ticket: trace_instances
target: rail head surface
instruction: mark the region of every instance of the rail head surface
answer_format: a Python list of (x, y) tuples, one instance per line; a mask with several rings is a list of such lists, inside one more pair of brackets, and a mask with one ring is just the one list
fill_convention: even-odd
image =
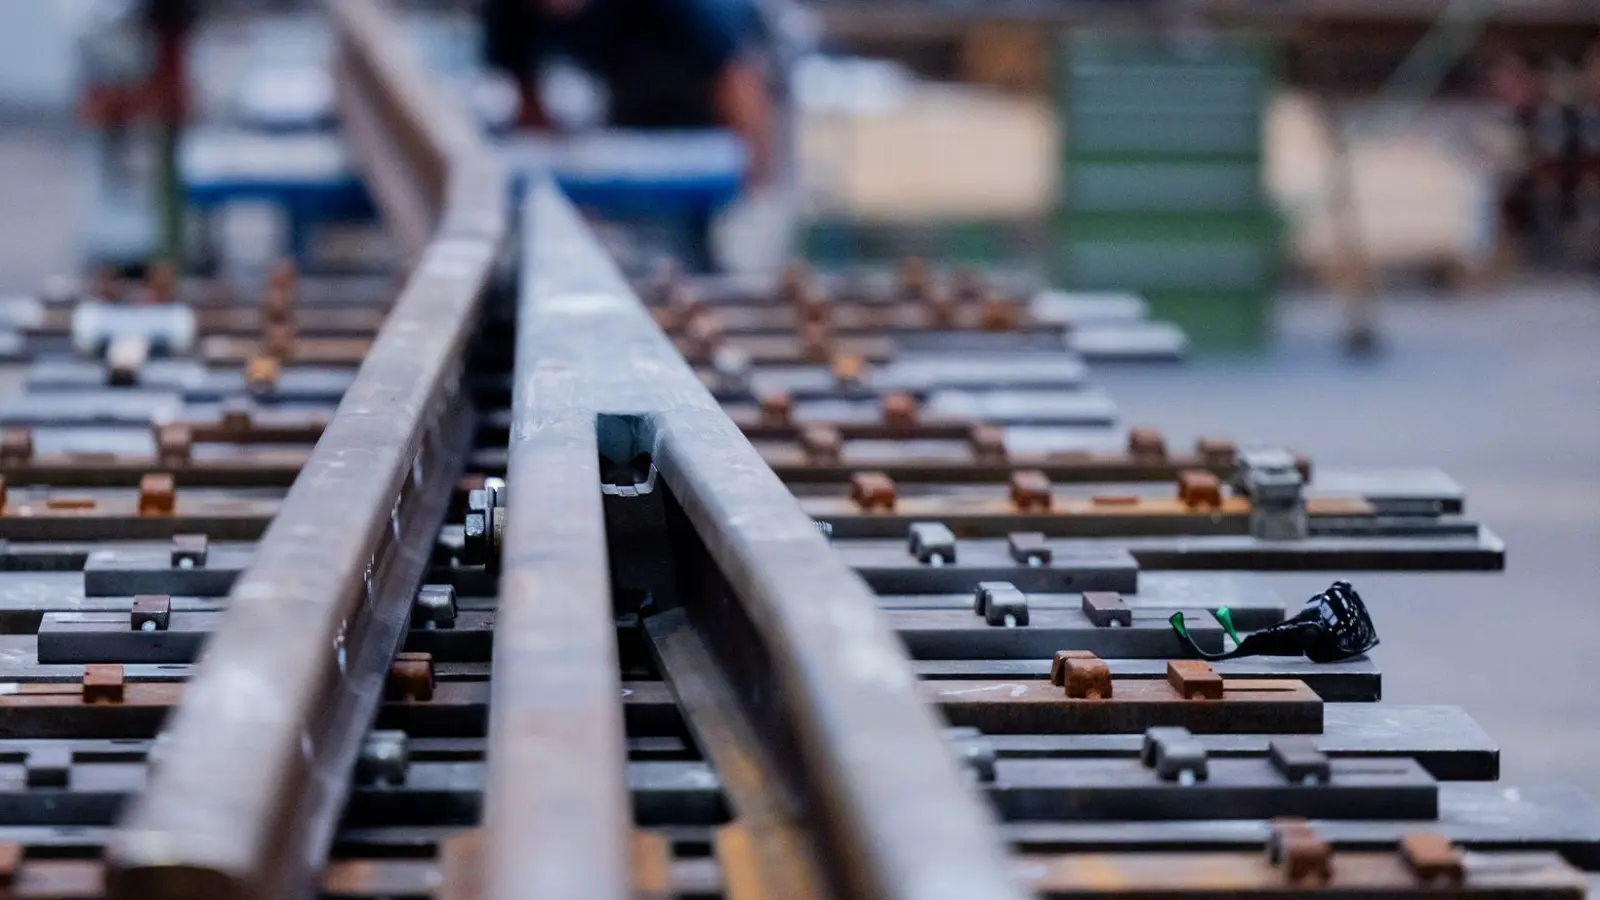
[[(581, 619), (568, 630), (595, 638), (610, 618), (596, 458), (598, 417), (627, 414), (644, 422), (660, 472), (773, 655), (779, 686), (797, 720), (799, 763), (819, 802), (843, 888), (849, 896), (889, 898), (1020, 898), (1024, 893), (1005, 870), (998, 831), (981, 799), (967, 789), (937, 730), (934, 714), (918, 700), (910, 664), (863, 582), (849, 570), (662, 333), (573, 208), (550, 182), (533, 187), (523, 209), (523, 255), (501, 616), (497, 621), (486, 816), (492, 897), (575, 897), (580, 867), (618, 859), (621, 824), (615, 817), (621, 772), (615, 749), (600, 747), (601, 733), (616, 730), (615, 651), (592, 644), (581, 659), (564, 637), (537, 627)], [(607, 820), (579, 813), (578, 823), (593, 827), (584, 855), (567, 855), (567, 841), (540, 842), (570, 827), (574, 807), (553, 808), (554, 797), (572, 797), (578, 769), (605, 780), (591, 786)], [(541, 728), (556, 732), (550, 713), (562, 713), (587, 741), (518, 743)], [(566, 480), (540, 468), (559, 458), (578, 466)], [(582, 594), (566, 594), (575, 564), (588, 573)], [(583, 689), (576, 695), (557, 694), (569, 679)], [(606, 884), (600, 896), (620, 896), (618, 884)]]
[[(345, 646), (352, 622), (410, 608), (406, 584), (382, 585), (383, 555), (411, 552), (396, 546), (405, 503), (450, 486), (423, 485), (440, 428), (458, 399), (462, 361), (505, 230), (505, 183), (494, 156), (461, 113), (436, 95), (390, 20), (374, 0), (337, 0), (330, 5), (345, 54), (367, 78), (341, 92), (346, 119), (358, 118), (377, 129), (361, 158), (371, 166), (399, 167), (425, 187), (425, 214), (432, 233), (360, 369), (233, 590), (223, 623), (208, 643), (164, 736), (162, 756), (145, 791), (124, 815), (108, 847), (113, 896), (132, 898), (277, 898), (310, 893), (327, 850), (326, 839), (349, 778), (348, 767), (328, 764), (329, 747), (350, 744), (349, 734), (327, 734), (329, 709), (375, 708), (376, 697), (348, 696), (358, 654), (380, 655), (384, 667), (393, 648)], [(372, 159), (381, 142), (404, 149), (389, 160)], [(304, 804), (302, 791), (320, 791), (317, 804)]]

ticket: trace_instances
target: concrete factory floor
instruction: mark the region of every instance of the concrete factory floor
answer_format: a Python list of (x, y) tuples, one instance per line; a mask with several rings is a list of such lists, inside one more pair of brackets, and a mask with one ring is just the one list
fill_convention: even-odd
[[(1503, 747), (1503, 779), (1511, 786), (1553, 781), (1581, 785), (1600, 799), (1600, 677), (1594, 667), (1600, 656), (1600, 287), (1544, 282), (1489, 290), (1468, 298), (1389, 297), (1383, 305), (1386, 354), (1356, 365), (1338, 357), (1338, 313), (1326, 299), (1305, 296), (1283, 306), (1282, 341), (1266, 358), (1245, 362), (1196, 362), (1185, 367), (1101, 368), (1095, 375), (1122, 407), (1128, 424), (1155, 423), (1180, 442), (1204, 431), (1267, 440), (1305, 450), (1325, 465), (1437, 465), (1466, 485), (1469, 511), (1499, 533), (1511, 547), (1507, 574), (1359, 576), (1353, 579), (1373, 609), (1383, 642), (1376, 655), (1385, 673), (1385, 701), (1398, 704), (1451, 704), (1464, 706)], [(30, 290), (46, 274), (75, 269), (75, 244), (87, 201), (77, 156), (64, 138), (33, 132), (0, 132), (0, 291)], [(1301, 598), (1326, 585), (1327, 575), (1278, 578), (1287, 599)]]

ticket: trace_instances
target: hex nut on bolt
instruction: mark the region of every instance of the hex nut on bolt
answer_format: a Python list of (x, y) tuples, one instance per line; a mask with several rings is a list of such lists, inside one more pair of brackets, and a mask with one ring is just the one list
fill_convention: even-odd
[(366, 785), (380, 784), (401, 785), (405, 783), (409, 764), (409, 742), (407, 733), (399, 730), (374, 730), (367, 735), (363, 743), (356, 770), (356, 779), (358, 783)]
[(455, 626), (458, 612), (456, 592), (454, 586), (449, 584), (422, 585), (414, 601), (411, 628), (434, 629), (451, 629)]

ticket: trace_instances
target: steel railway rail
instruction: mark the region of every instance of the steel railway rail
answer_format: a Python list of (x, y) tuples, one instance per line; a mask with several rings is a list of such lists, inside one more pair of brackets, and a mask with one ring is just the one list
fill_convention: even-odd
[(343, 0), (330, 5), (340, 38), (341, 111), (367, 177), (406, 254), (416, 262), (355, 378), (257, 548), (252, 565), (230, 592), (226, 619), (210, 642), (167, 733), (169, 743), (161, 764), (108, 848), (111, 893), (128, 898), (287, 897), (308, 895), (320, 874), (364, 733), (369, 726), (472, 433), (470, 409), (460, 394), (464, 350), (474, 330), (507, 225), (503, 177), (468, 119), (432, 90), (395, 27), (370, 0)]
[[(333, 0), (343, 129), (408, 266), (403, 285), (271, 276), (259, 305), (225, 297), (111, 308), (109, 289), (79, 294), (109, 317), (198, 312), (201, 333), (256, 344), (225, 359), (160, 360), (106, 384), (109, 362), (64, 357), (67, 301), (24, 311), (28, 392), (0, 412), (0, 754), (0, 895), (53, 900), (328, 897), (346, 900), (965, 898), (1293, 895), (1577, 898), (1581, 868), (1600, 868), (1600, 810), (1575, 793), (1460, 783), (1495, 779), (1499, 750), (1461, 709), (1375, 706), (1382, 684), (1372, 660), (1196, 659), (1285, 618), (1283, 600), (1238, 568), (1500, 568), (1505, 552), (1442, 473), (1326, 473), (1309, 458), (1204, 438), (1186, 453), (1152, 429), (1068, 428), (1064, 442), (1014, 445), (982, 405), (940, 418), (936, 373), (1059, 426), (1058, 400), (1090, 396), (1079, 362), (1058, 349), (1050, 384), (1029, 394), (993, 357), (1063, 337), (975, 277), (952, 279), (970, 295), (957, 303), (919, 266), (882, 296), (857, 284), (835, 293), (804, 272), (742, 306), (789, 332), (780, 365), (738, 364), (740, 304), (702, 303), (717, 286), (680, 280), (646, 306), (559, 192), (540, 182), (513, 200), (498, 158), (466, 117), (436, 93), (380, 0)], [(885, 358), (913, 356), (889, 331), (927, 336), (955, 358), (951, 366), (908, 366), (894, 383), (839, 348), (874, 341)], [(349, 339), (371, 349), (314, 362), (300, 352)], [(1184, 613), (1192, 645), (1167, 623)], [(831, 335), (848, 315), (861, 335)]]

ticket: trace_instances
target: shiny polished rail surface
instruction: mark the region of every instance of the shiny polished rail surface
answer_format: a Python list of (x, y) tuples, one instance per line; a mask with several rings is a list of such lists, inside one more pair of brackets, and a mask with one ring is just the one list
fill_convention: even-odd
[(470, 434), (458, 397), (464, 347), (472, 333), (506, 227), (505, 198), (499, 166), (465, 117), (433, 91), (394, 25), (374, 0), (338, 0), (330, 5), (340, 42), (340, 107), (352, 145), (408, 259), (415, 263), (357, 375), (229, 598), (227, 617), (208, 645), (168, 730), (162, 760), (140, 800), (127, 812), (108, 850), (115, 897), (302, 897), (312, 892), (325, 860), (359, 744), (380, 699), (382, 686)]

